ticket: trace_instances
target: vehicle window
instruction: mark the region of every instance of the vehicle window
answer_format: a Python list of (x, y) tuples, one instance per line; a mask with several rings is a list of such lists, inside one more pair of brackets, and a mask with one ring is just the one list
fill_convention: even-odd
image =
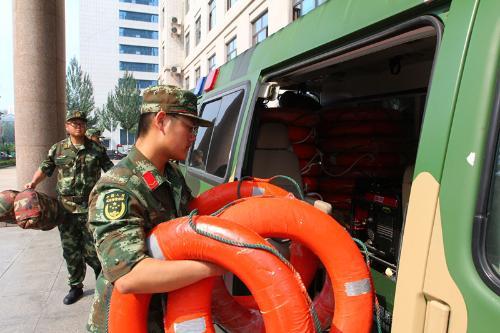
[[(189, 165), (202, 170), (206, 170), (206, 162), (208, 155), (208, 151), (212, 134), (214, 127), (200, 127), (195, 141), (193, 145), (193, 149), (190, 156), (190, 160)], [(221, 98), (205, 105), (202, 110), (201, 115), (203, 118), (211, 121), (215, 121), (221, 104)]]
[(497, 141), (496, 155), (495, 159), (494, 170), (491, 181), (490, 193), (488, 207), (488, 215), (486, 229), (485, 245), (486, 257), (488, 263), (496, 274), (500, 277), (500, 145)]
[(238, 91), (223, 97), (218, 115), (214, 126), (214, 130), (210, 148), (210, 152), (207, 163), (207, 172), (220, 177), (224, 177), (229, 159), (233, 136), (235, 129), (240, 107), (243, 99), (243, 91)]
[(221, 98), (213, 100), (203, 105), (201, 115), (204, 118), (214, 121), (214, 126), (211, 128), (200, 128), (189, 159), (189, 165), (195, 168), (202, 170), (219, 177), (224, 177), (226, 172), (234, 133), (244, 93), (240, 90), (226, 95)]

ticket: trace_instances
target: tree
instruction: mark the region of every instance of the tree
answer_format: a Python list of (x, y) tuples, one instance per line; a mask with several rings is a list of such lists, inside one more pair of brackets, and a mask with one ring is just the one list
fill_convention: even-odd
[(85, 113), (88, 119), (88, 127), (92, 127), (97, 123), (97, 119), (93, 115), (93, 113), (95, 106), (93, 91), (93, 86), (88, 73), (83, 72), (75, 57), (73, 57), (70, 61), (67, 71), (66, 80), (66, 107), (68, 111), (73, 110), (78, 110)]
[(106, 129), (110, 132), (113, 132), (117, 128), (118, 122), (115, 118), (113, 114), (113, 96), (110, 92), (108, 95), (106, 104), (100, 108), (96, 108), (95, 113), (97, 119), (98, 119), (97, 123), (97, 127), (102, 130)]
[(142, 100), (140, 95), (140, 91), (137, 86), (137, 83), (132, 74), (125, 72), (124, 76), (119, 80), (118, 85), (115, 86), (115, 90), (112, 96), (112, 102), (108, 100), (107, 107), (113, 118), (119, 122), (121, 127), (126, 130), (126, 143), (128, 146), (128, 131), (134, 131), (138, 123), (140, 115), (140, 108)]

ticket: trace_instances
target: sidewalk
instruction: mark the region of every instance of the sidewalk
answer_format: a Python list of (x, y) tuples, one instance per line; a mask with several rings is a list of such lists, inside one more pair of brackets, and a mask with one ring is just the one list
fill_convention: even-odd
[[(75, 304), (67, 306), (61, 302), (69, 289), (66, 283), (67, 270), (62, 255), (58, 230), (54, 229), (50, 231), (23, 230), (17, 227), (0, 227), (0, 333), (28, 333), (32, 332), (71, 333), (85, 332), (85, 326), (88, 316), (93, 296), (95, 284), (93, 270), (88, 267), (84, 290), (84, 297)], [(16, 188), (15, 167), (0, 169), (0, 191)]]

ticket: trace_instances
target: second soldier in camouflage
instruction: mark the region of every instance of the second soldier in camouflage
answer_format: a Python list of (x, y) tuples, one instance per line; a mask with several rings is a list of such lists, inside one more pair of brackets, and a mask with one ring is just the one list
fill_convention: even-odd
[(66, 120), (66, 130), (69, 136), (51, 147), (46, 158), (35, 173), (31, 182), (24, 186), (33, 190), (41, 181), (50, 176), (57, 170), (57, 193), (59, 202), (63, 208), (65, 216), (62, 224), (58, 226), (60, 234), (64, 257), (67, 265), (68, 273), (68, 283), (71, 287), (69, 292), (63, 300), (64, 304), (71, 304), (77, 301), (83, 294), (82, 289), (86, 271), (86, 263), (93, 268), (97, 277), (101, 269), (95, 250), (94, 243), (87, 224), (88, 196), (101, 175), (101, 170), (108, 171), (113, 165), (103, 147), (85, 137), (86, 115), (78, 111), (73, 111), (68, 113)]

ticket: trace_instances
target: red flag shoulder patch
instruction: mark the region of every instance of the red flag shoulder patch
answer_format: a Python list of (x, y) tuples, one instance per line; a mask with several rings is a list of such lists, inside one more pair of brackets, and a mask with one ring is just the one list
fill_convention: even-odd
[(159, 184), (157, 180), (151, 171), (146, 171), (142, 176), (149, 188), (152, 190), (156, 189), (159, 185)]

